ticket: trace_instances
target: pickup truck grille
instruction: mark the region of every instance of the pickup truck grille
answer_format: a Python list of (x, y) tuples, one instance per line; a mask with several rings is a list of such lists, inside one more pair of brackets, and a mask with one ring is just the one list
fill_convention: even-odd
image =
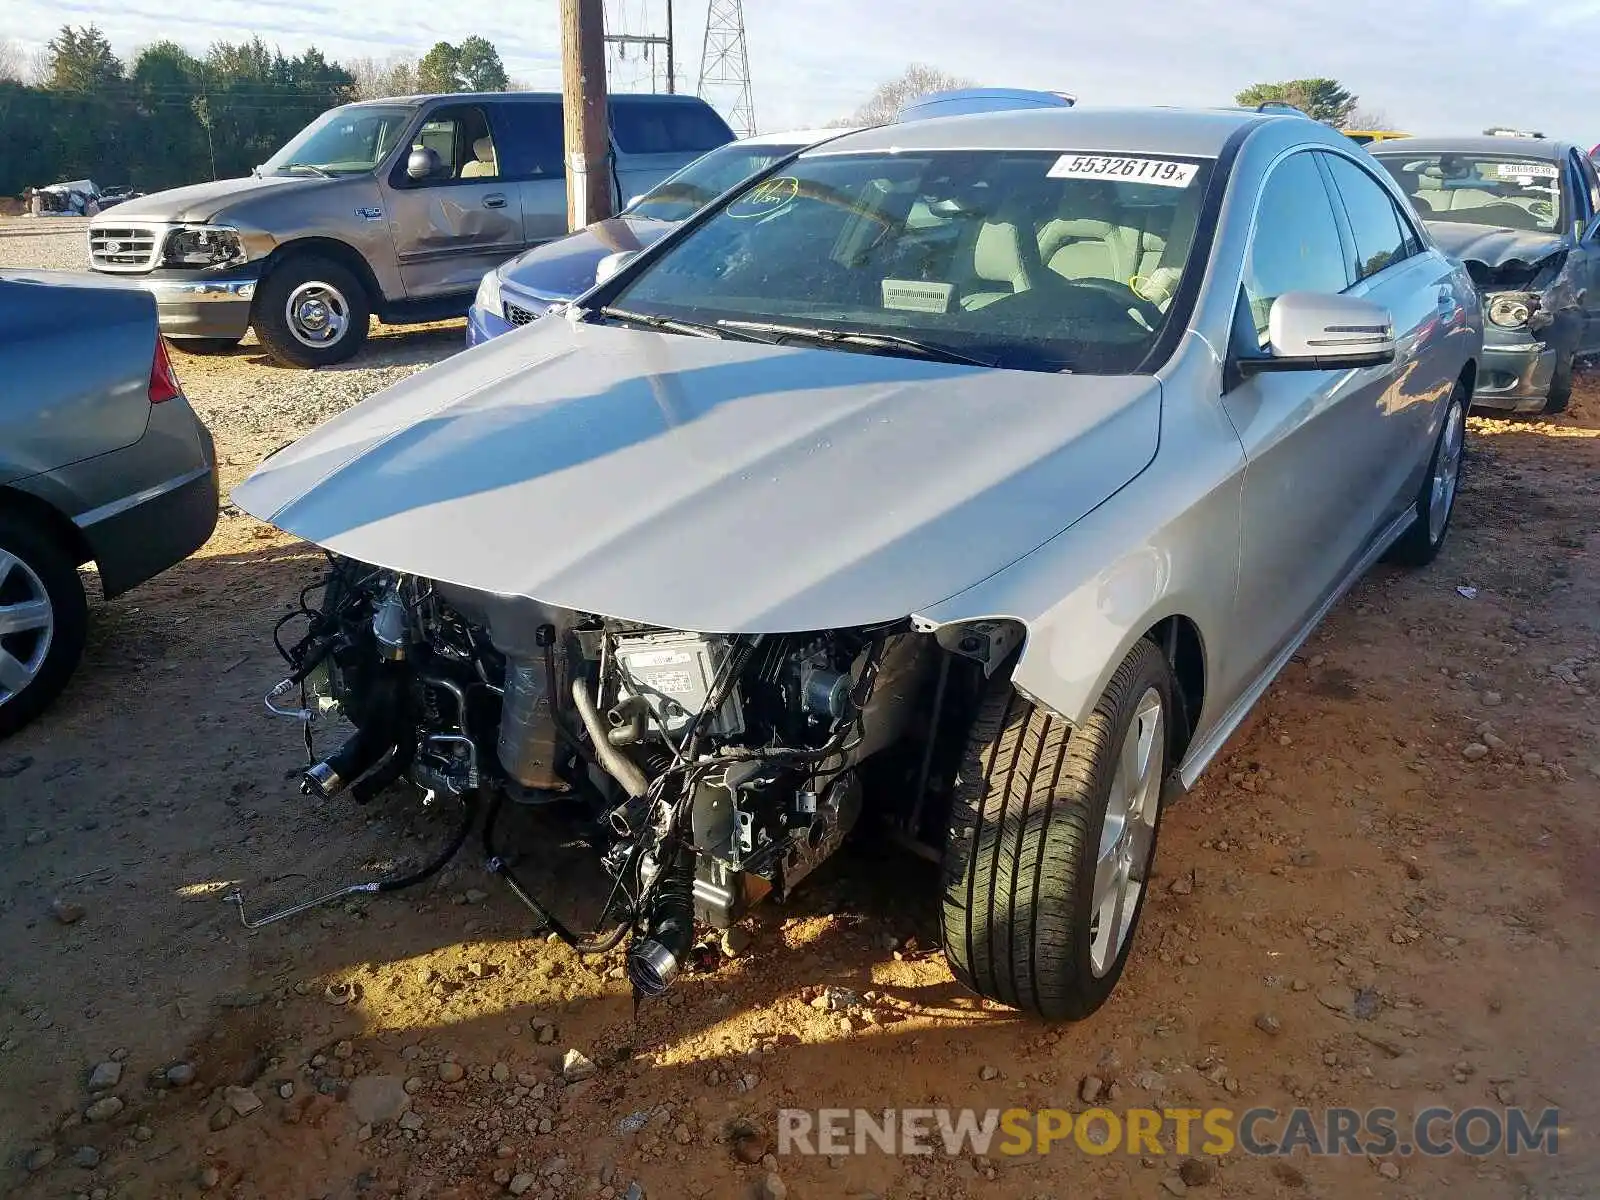
[(107, 272), (138, 273), (147, 272), (156, 266), (167, 230), (165, 226), (108, 225), (91, 227), (88, 234), (91, 264), (94, 269)]

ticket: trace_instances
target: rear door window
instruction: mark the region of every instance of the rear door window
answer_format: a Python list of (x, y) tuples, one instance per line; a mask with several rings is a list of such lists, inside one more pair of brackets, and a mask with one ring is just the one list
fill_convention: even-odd
[(612, 104), (610, 116), (613, 136), (617, 149), (626, 154), (702, 153), (732, 141), (732, 133), (719, 116), (706, 105), (677, 102), (664, 103), (645, 100)]
[(1333, 154), (1325, 154), (1321, 157), (1331, 173), (1336, 190), (1343, 204), (1355, 242), (1355, 278), (1365, 279), (1410, 255), (1408, 232), (1390, 195), (1368, 172), (1347, 158)]
[(552, 100), (508, 103), (495, 106), (494, 119), (504, 178), (516, 180), (564, 177), (564, 123), (561, 103)]

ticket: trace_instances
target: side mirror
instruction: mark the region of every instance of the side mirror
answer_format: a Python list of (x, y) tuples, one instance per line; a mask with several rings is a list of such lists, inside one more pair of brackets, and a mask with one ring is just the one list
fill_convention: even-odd
[(406, 168), (406, 175), (413, 180), (425, 180), (436, 176), (443, 167), (442, 159), (433, 149), (425, 147), (413, 148), (407, 159)]
[(638, 255), (638, 251), (622, 251), (610, 254), (601, 259), (596, 266), (595, 279), (595, 285), (603, 284), (613, 277)]
[(1269, 313), (1269, 354), (1240, 358), (1238, 365), (1245, 373), (1281, 370), (1341, 370), (1384, 365), (1394, 361), (1396, 346), (1392, 316), (1385, 307), (1360, 298), (1307, 292), (1291, 292), (1276, 298)]

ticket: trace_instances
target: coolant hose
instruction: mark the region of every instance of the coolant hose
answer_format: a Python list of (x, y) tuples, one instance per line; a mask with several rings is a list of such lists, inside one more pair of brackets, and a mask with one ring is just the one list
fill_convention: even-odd
[(693, 892), (695, 857), (692, 851), (681, 849), (658, 883), (648, 909), (645, 936), (634, 941), (627, 953), (626, 969), (628, 977), (639, 996), (652, 997), (664, 992), (679, 972), (693, 945)]
[(451, 842), (438, 856), (414, 872), (401, 877), (386, 879), (378, 883), (375, 890), (381, 893), (392, 892), (407, 888), (424, 881), (440, 871), (459, 851), (467, 839), (478, 810), (478, 793), (470, 792), (462, 797), (463, 813), (461, 822)]
[(586, 681), (577, 677), (572, 684), (572, 694), (575, 706), (592, 743), (597, 760), (603, 769), (613, 776), (628, 795), (637, 799), (648, 794), (649, 783), (642, 768), (610, 743), (607, 727), (589, 693)]

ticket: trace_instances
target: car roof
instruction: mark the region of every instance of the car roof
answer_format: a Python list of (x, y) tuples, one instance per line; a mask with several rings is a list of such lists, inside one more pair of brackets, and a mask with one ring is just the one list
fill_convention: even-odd
[(1246, 111), (1167, 108), (1032, 107), (1021, 109), (936, 118), (868, 129), (835, 140), (809, 153), (830, 154), (885, 150), (992, 149), (1048, 149), (1169, 154), (1204, 158), (1217, 157), (1231, 137), (1243, 128), (1274, 123), (1307, 124), (1304, 117)]
[(1384, 142), (1368, 150), (1376, 156), (1397, 155), (1425, 155), (1452, 153), (1493, 155), (1510, 155), (1554, 162), (1560, 160), (1570, 147), (1567, 143), (1550, 139), (1512, 136), (1476, 135), (1472, 136), (1442, 137), (1415, 136), (1394, 140), (1394, 145)]
[(828, 127), (822, 128), (795, 130), (758, 134), (740, 139), (730, 145), (749, 145), (753, 146), (778, 145), (809, 146), (828, 139), (858, 132), (860, 127)]

